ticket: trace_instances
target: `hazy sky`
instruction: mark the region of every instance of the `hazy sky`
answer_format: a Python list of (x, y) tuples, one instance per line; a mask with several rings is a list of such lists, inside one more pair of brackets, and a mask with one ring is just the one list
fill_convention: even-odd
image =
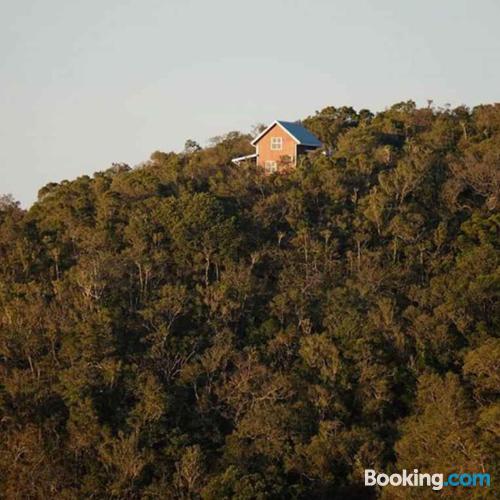
[(153, 150), (180, 150), (188, 137), (204, 144), (208, 138), (232, 130), (249, 131), (253, 124), (278, 118), (292, 120), (309, 115), (328, 105), (381, 110), (393, 103), (412, 98), (421, 106), (430, 98), (438, 105), (473, 105), (500, 100), (500, 0), (253, 0), (0, 0), (0, 193), (11, 193), (26, 206), (36, 199), (37, 190), (47, 182), (73, 178), (107, 168), (113, 161), (135, 164), (148, 158)]

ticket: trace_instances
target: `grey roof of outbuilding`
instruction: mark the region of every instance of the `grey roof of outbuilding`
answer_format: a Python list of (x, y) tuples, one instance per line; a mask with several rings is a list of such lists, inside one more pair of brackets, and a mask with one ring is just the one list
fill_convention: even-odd
[(312, 146), (320, 147), (322, 144), (317, 137), (302, 125), (297, 122), (290, 122), (279, 120), (277, 120), (279, 124), (287, 130), (301, 145)]
[(277, 124), (286, 130), (300, 145), (316, 147), (321, 147), (322, 145), (318, 138), (298, 122), (289, 122), (280, 120), (276, 120), (257, 136), (251, 143), (252, 145), (256, 145), (256, 144), (271, 128)]

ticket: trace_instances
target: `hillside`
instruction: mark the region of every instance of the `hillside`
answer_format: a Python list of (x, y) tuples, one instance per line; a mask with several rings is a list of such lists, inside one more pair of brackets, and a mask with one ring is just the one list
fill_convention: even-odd
[[(124, 165), (41, 188), (36, 204), (24, 211), (9, 196), (0, 199), (0, 496), (7, 498), (305, 498), (425, 498), (422, 488), (372, 490), (363, 486), (363, 469), (490, 472), (494, 483), (499, 480), (500, 371), (499, 305), (500, 104), (454, 109), (419, 108), (406, 101), (377, 114), (330, 106), (303, 121), (330, 149), (331, 155), (311, 154), (289, 175), (264, 176), (252, 166), (231, 166), (230, 158), (252, 152), (246, 135), (231, 131), (203, 149), (190, 140), (182, 153), (153, 152), (151, 159), (135, 169)], [(470, 490), (454, 488), (455, 497), (470, 496)]]

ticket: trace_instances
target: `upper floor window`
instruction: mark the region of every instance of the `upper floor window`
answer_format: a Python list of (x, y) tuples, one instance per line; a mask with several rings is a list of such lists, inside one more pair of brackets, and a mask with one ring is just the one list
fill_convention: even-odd
[(281, 137), (271, 137), (271, 150), (282, 150), (283, 144), (283, 138)]

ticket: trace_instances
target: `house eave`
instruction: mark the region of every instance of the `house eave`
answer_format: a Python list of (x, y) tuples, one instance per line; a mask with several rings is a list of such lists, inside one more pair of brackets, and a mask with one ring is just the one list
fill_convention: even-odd
[(232, 159), (231, 162), (237, 165), (238, 164), (243, 161), (255, 158), (257, 157), (257, 154), (255, 153), (253, 154), (247, 155), (235, 158)]

